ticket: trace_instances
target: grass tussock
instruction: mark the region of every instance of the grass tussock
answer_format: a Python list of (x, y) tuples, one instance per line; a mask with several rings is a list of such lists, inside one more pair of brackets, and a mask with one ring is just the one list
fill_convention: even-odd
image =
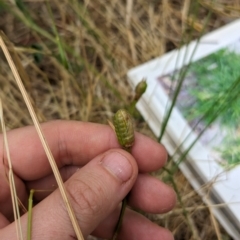
[[(240, 16), (240, 3), (236, 0), (201, 1), (179, 0), (145, 1), (141, 0), (113, 1), (73, 1), (8, 1), (0, 0), (0, 27), (13, 43), (28, 76), (23, 78), (24, 84), (31, 98), (32, 103), (40, 121), (47, 121), (53, 119), (66, 119), (106, 123), (119, 108), (128, 106), (132, 100), (133, 92), (126, 80), (126, 72), (132, 67), (159, 56), (200, 36), (203, 32), (207, 32), (217, 28)], [(205, 205), (180, 172), (176, 171), (172, 173), (162, 172), (156, 174), (166, 182), (173, 185), (178, 194), (178, 204), (172, 212), (160, 216), (156, 215), (147, 216), (157, 223), (171, 230), (174, 234), (176, 239), (231, 239), (212, 216), (212, 206)], [(2, 99), (6, 130), (32, 124), (30, 116), (10, 70), (1, 50), (0, 53), (0, 97)], [(154, 137), (141, 117), (137, 115), (136, 122), (136, 129), (141, 132)]]

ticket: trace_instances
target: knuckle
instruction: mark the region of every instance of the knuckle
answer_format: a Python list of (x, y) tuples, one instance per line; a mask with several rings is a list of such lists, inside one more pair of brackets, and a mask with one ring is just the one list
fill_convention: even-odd
[(67, 184), (67, 189), (70, 199), (72, 202), (74, 206), (75, 211), (81, 215), (81, 217), (88, 218), (94, 216), (100, 215), (101, 213), (101, 207), (103, 203), (101, 196), (102, 192), (102, 188), (100, 186), (96, 188), (92, 188), (89, 184), (85, 182), (80, 179), (75, 179), (71, 181), (70, 181), (68, 185)]

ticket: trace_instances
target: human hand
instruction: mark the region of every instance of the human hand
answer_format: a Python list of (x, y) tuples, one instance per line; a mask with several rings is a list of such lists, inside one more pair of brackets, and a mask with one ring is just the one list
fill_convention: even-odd
[[(131, 189), (128, 200), (129, 206), (150, 213), (165, 213), (174, 207), (176, 199), (174, 191), (163, 183), (147, 174), (160, 168), (166, 163), (167, 154), (163, 146), (155, 142), (142, 134), (136, 133), (134, 146), (132, 148), (131, 155), (119, 147), (114, 131), (108, 126), (98, 124), (68, 121), (55, 121), (42, 124), (43, 131), (61, 173), (69, 197), (84, 237), (90, 234), (103, 238), (111, 238), (119, 215), (121, 201)], [(67, 240), (75, 238), (75, 234), (69, 218), (50, 166), (34, 127), (30, 126), (8, 132), (9, 147), (15, 179), (17, 194), (22, 203), (26, 206), (30, 189), (53, 189), (52, 193), (48, 191), (36, 193), (33, 198), (39, 203), (33, 208), (32, 233), (32, 239), (63, 239)], [(172, 234), (167, 230), (158, 226), (136, 212), (128, 208), (125, 213), (119, 239), (125, 239), (152, 240), (156, 239), (167, 240), (173, 239)], [(12, 206), (9, 185), (6, 179), (4, 163), (3, 137), (0, 135), (0, 188), (0, 240), (6, 240), (17, 239), (13, 216)], [(27, 231), (27, 213), (21, 217), (24, 236)]]

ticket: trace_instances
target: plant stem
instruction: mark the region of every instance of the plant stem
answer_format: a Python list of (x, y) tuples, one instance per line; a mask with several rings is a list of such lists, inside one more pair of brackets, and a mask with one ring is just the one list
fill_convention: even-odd
[(212, 12), (210, 11), (207, 16), (204, 26), (199, 38), (197, 39), (197, 43), (193, 50), (192, 54), (191, 52), (189, 63), (185, 66), (187, 67), (181, 69), (179, 77), (177, 81), (178, 81), (177, 85), (170, 107), (168, 108), (163, 120), (159, 138), (158, 137), (158, 142), (161, 142), (162, 138), (164, 134), (170, 117), (173, 109), (174, 107), (179, 93), (188, 70), (191, 64), (192, 59), (197, 49), (197, 47), (201, 37), (203, 34), (209, 20)]
[(27, 240), (31, 240), (32, 230), (32, 214), (33, 198), (34, 190), (32, 189), (31, 188), (29, 197), (28, 202), (28, 215), (27, 230)]
[[(114, 234), (111, 240), (116, 240), (119, 233), (122, 225), (123, 219), (127, 205), (127, 199), (129, 195), (129, 192), (125, 197), (122, 202), (122, 206), (121, 207), (120, 213), (117, 224), (116, 225), (114, 232)], [(128, 152), (131, 153), (131, 147), (127, 148), (123, 148)]]
[(126, 208), (127, 204), (127, 197), (128, 195), (123, 199), (120, 213), (118, 221), (114, 231), (114, 236), (113, 234), (112, 240), (116, 240), (120, 230), (121, 226), (122, 226), (123, 218)]

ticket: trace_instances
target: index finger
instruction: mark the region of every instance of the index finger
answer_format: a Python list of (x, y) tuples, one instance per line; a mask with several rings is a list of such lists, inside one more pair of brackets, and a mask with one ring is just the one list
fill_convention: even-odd
[[(116, 148), (120, 147), (118, 143), (114, 132), (109, 126), (99, 124), (74, 121), (53, 121), (42, 124), (42, 130), (51, 150), (58, 167), (60, 168), (66, 165), (73, 165), (80, 166), (84, 165), (96, 156), (110, 149)], [(29, 126), (9, 131), (7, 135), (8, 137), (10, 153), (14, 171), (18, 176), (25, 180), (34, 180), (47, 175), (51, 173), (51, 168), (34, 126)], [(135, 133), (135, 142), (131, 152), (137, 162), (140, 172), (150, 172), (158, 169), (164, 165), (167, 158), (167, 154), (165, 148), (161, 145), (153, 140), (139, 133)], [(0, 138), (0, 156), (3, 155), (3, 151), (1, 142), (3, 138)]]

